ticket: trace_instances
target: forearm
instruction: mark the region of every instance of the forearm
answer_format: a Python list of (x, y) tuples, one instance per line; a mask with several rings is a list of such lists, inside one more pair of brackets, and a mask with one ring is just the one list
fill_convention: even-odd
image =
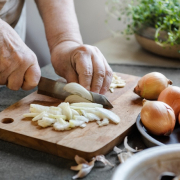
[(45, 28), (46, 36), (50, 50), (51, 51), (57, 45), (63, 42), (70, 41), (74, 42), (78, 44), (82, 44), (82, 39), (80, 33), (79, 27), (76, 15), (74, 8), (74, 5), (73, 0), (35, 0), (36, 3), (44, 23)]

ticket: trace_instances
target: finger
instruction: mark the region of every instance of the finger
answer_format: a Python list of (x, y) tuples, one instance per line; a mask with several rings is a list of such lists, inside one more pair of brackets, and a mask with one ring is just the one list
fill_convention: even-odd
[(18, 68), (20, 69), (17, 69), (10, 74), (8, 78), (7, 87), (12, 90), (19, 90), (21, 87), (23, 83), (24, 74), (24, 70), (22, 68)]
[(72, 69), (72, 71), (71, 72), (67, 72), (67, 76), (66, 74), (65, 78), (67, 81), (67, 83), (74, 82), (79, 83), (78, 78), (78, 76), (76, 72)]
[(91, 55), (84, 53), (79, 52), (74, 56), (76, 65), (76, 71), (78, 75), (79, 83), (88, 90), (90, 90), (92, 78), (93, 70), (91, 58)]
[(112, 81), (113, 74), (112, 70), (105, 59), (102, 61), (104, 61), (105, 69), (106, 69), (105, 72), (105, 76), (102, 87), (100, 91), (100, 94), (105, 94), (109, 89), (110, 85)]
[(99, 93), (102, 87), (105, 76), (105, 66), (102, 58), (101, 55), (97, 56), (97, 54), (94, 54), (92, 58), (93, 64), (93, 76), (91, 88), (91, 91), (98, 93)]
[[(20, 67), (17, 65), (14, 66), (13, 64), (10, 64), (9, 68), (8, 66), (6, 67), (5, 65), (4, 70), (5, 71), (1, 71), (0, 74), (0, 85), (8, 85), (8, 78), (12, 72), (16, 70), (16, 69)], [(4, 61), (2, 65), (3, 67), (4, 65)]]
[(24, 77), (24, 81), (22, 87), (23, 90), (28, 90), (32, 89), (38, 85), (40, 79), (41, 73), (40, 69), (37, 63), (35, 64), (30, 66), (26, 71)]
[(5, 72), (1, 73), (0, 74), (0, 85), (6, 85), (8, 82), (8, 77), (10, 73), (7, 72), (3, 73)]

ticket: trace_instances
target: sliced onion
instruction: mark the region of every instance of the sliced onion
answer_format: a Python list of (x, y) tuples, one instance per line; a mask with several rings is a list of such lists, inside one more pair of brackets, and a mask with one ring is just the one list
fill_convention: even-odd
[(90, 103), (92, 102), (78, 95), (69, 95), (65, 100), (65, 102), (73, 103), (82, 102), (86, 102)]
[(64, 90), (72, 94), (76, 94), (82, 97), (91, 101), (93, 100), (92, 97), (91, 93), (82, 86), (80, 84), (72, 82), (73, 83), (69, 83), (64, 86)]

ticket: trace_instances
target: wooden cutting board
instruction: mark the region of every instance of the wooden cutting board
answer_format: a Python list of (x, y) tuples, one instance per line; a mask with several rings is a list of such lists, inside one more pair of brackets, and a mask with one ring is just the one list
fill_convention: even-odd
[(49, 153), (66, 158), (70, 159), (74, 159), (74, 155), (78, 155), (87, 159), (87, 160), (97, 155), (105, 154), (112, 150), (115, 145), (119, 144), (123, 141), (125, 136), (129, 134), (132, 129), (138, 115), (142, 107), (142, 99), (133, 92), (133, 90), (137, 83), (140, 78), (135, 76), (130, 75), (117, 73), (121, 78), (126, 80), (127, 85), (123, 88), (115, 89), (114, 93), (107, 92), (106, 96), (111, 103), (115, 107), (111, 110), (119, 116), (121, 120), (119, 124), (115, 124), (111, 123), (108, 126), (98, 127), (97, 123), (95, 122), (88, 123), (85, 128), (78, 128), (67, 131), (60, 132), (56, 131), (51, 127), (46, 128), (42, 128), (37, 125), (37, 122), (32, 122), (30, 118), (23, 118), (23, 114), (29, 112), (29, 108), (31, 103), (52, 106), (56, 106), (63, 101), (43, 95), (38, 94), (35, 92), (31, 94), (14, 104), (9, 107), (0, 113), (0, 139), (15, 143), (24, 146)]

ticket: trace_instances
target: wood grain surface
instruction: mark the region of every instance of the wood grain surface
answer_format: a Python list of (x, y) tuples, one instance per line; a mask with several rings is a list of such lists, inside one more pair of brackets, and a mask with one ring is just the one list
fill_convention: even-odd
[(121, 120), (119, 124), (115, 124), (111, 123), (107, 126), (99, 127), (96, 122), (89, 122), (85, 128), (78, 128), (67, 131), (60, 132), (56, 131), (51, 127), (46, 128), (42, 128), (37, 125), (37, 122), (32, 122), (30, 118), (23, 118), (23, 114), (29, 112), (29, 108), (31, 103), (52, 106), (56, 106), (63, 101), (61, 100), (38, 94), (35, 92), (31, 94), (14, 104), (9, 107), (0, 113), (0, 139), (45, 152), (69, 159), (74, 159), (74, 155), (78, 155), (87, 159), (87, 160), (97, 155), (105, 154), (112, 150), (114, 146), (119, 144), (123, 141), (125, 136), (129, 134), (133, 128), (137, 117), (142, 107), (142, 99), (133, 92), (133, 90), (137, 83), (139, 79), (139, 77), (126, 74), (116, 73), (121, 77), (126, 80), (126, 86), (123, 88), (119, 88), (115, 89), (114, 93), (107, 92), (106, 96), (111, 103), (115, 107), (111, 110), (119, 116)]

